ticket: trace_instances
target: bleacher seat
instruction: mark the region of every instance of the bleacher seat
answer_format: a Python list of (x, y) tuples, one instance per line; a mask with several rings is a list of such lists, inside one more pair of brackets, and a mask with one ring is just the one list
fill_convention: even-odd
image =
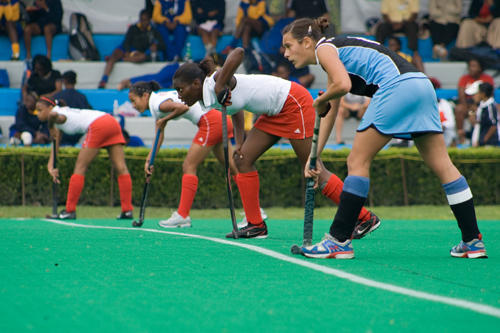
[(124, 40), (124, 35), (102, 34), (94, 34), (93, 39), (94, 37), (94, 42), (100, 54), (101, 61), (104, 61), (105, 57), (111, 55), (114, 49), (118, 47)]

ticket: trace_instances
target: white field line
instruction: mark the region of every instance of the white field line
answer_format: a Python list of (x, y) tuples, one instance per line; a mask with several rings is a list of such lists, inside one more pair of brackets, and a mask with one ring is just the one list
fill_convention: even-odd
[(500, 318), (500, 308), (494, 307), (460, 299), (436, 295), (393, 285), (372, 280), (331, 268), (319, 265), (314, 263), (309, 260), (298, 259), (295, 257), (284, 255), (280, 253), (257, 246), (215, 238), (192, 234), (188, 234), (154, 229), (115, 227), (109, 226), (101, 226), (85, 225), (50, 219), (44, 219), (44, 221), (62, 225), (85, 228), (126, 230), (131, 231), (142, 231), (167, 234), (202, 239), (228, 245), (236, 246), (248, 249), (276, 259), (288, 262), (308, 268), (359, 284), (380, 289), (407, 296), (431, 301), (445, 304), (469, 310), (494, 317)]

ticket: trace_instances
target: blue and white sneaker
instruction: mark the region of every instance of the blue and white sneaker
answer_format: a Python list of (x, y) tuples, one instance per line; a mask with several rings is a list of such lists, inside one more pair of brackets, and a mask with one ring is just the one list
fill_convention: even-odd
[(325, 234), (325, 235), (321, 242), (317, 244), (310, 246), (301, 248), (301, 254), (306, 257), (313, 258), (324, 258), (347, 259), (354, 259), (354, 253), (351, 240), (351, 238), (342, 243), (340, 242), (329, 234)]
[(473, 240), (469, 242), (465, 242), (461, 241), (457, 246), (453, 247), (450, 251), (451, 256), (461, 258), (487, 258), (487, 255), (484, 244), (482, 240), (482, 236), (483, 235), (479, 234), (479, 238)]

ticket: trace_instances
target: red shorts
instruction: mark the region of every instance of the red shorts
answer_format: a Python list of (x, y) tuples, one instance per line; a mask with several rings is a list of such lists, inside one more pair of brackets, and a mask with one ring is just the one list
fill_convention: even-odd
[(299, 84), (292, 82), (290, 91), (282, 109), (279, 114), (273, 116), (261, 115), (253, 126), (260, 130), (273, 135), (289, 139), (304, 139), (312, 136), (314, 127), (315, 115), (315, 111), (312, 105), (313, 99), (308, 90)]
[[(197, 125), (199, 129), (194, 138), (192, 143), (202, 146), (210, 147), (222, 142), (223, 138), (222, 137), (222, 115), (220, 111), (213, 109), (203, 115), (200, 119)], [(233, 138), (233, 125), (229, 116), (227, 116), (227, 125), (228, 139)]]
[(120, 125), (113, 116), (107, 114), (103, 116), (98, 118), (90, 124), (86, 137), (81, 147), (94, 148), (102, 148), (118, 144), (122, 144), (125, 145), (125, 142)]

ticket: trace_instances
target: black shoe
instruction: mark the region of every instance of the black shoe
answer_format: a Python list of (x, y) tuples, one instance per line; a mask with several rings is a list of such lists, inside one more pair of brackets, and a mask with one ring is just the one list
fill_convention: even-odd
[(380, 226), (381, 222), (379, 218), (374, 214), (372, 212), (368, 212), (370, 213), (370, 219), (366, 221), (357, 221), (352, 236), (353, 239), (360, 239), (362, 238), (369, 233), (373, 232), (375, 230)]
[(133, 219), (133, 211), (128, 211), (126, 212), (120, 212), (122, 213), (117, 216), (117, 219)]
[[(264, 221), (262, 227), (261, 227), (248, 223), (248, 225), (238, 230), (238, 234), (239, 238), (268, 238), (268, 233), (267, 226)], [(234, 238), (234, 237), (231, 231), (230, 233), (226, 234), (225, 238)]]
[(62, 210), (59, 214), (59, 219), (76, 219), (76, 211), (72, 212), (67, 212), (66, 210)]

